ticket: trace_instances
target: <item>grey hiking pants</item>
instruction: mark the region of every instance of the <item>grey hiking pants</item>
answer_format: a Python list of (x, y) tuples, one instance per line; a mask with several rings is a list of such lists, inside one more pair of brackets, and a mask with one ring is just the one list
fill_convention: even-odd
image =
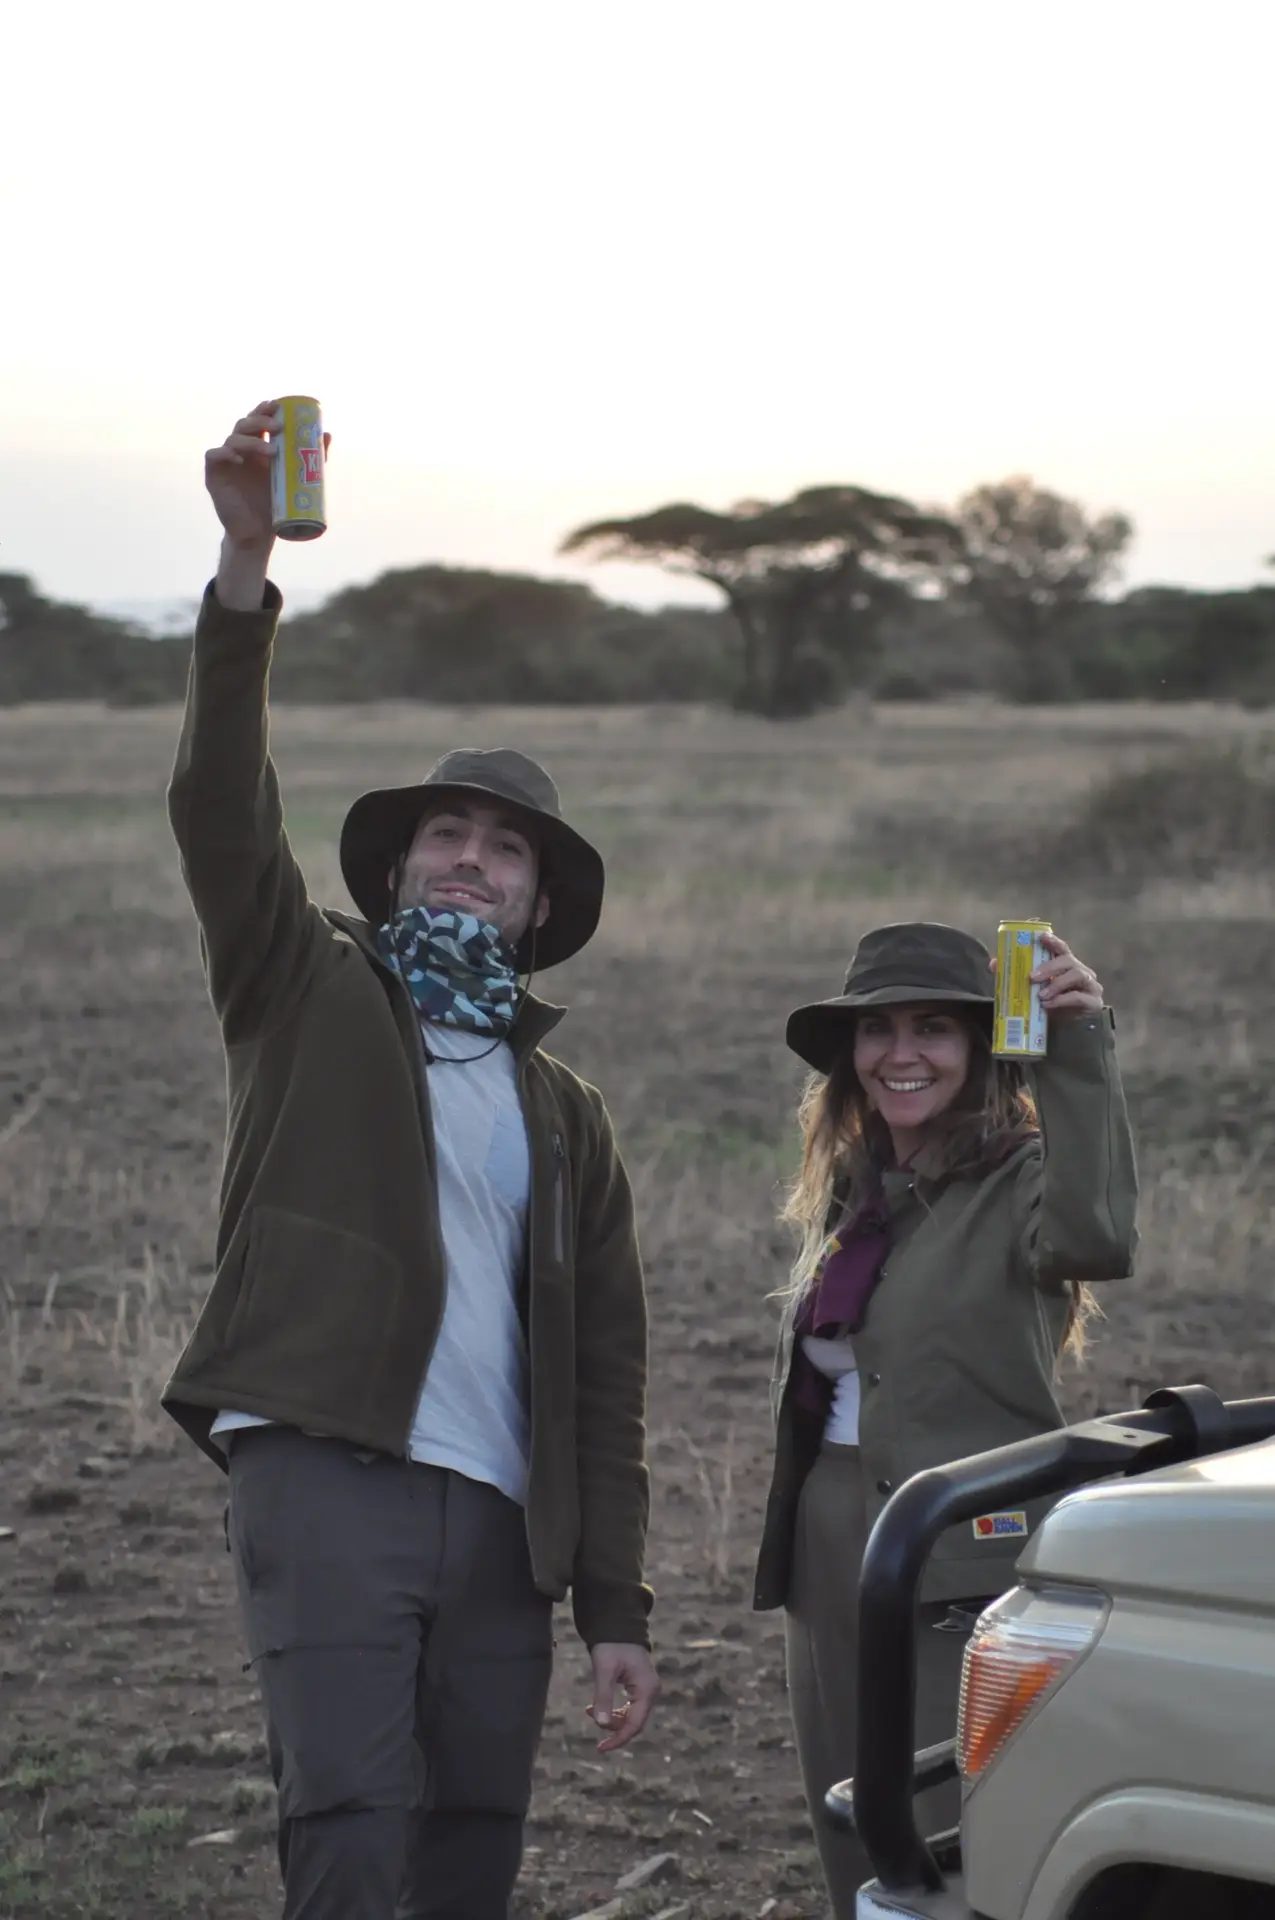
[[(826, 1443), (803, 1486), (798, 1509), (791, 1588), (786, 1615), (787, 1666), (791, 1708), (805, 1791), (835, 1920), (855, 1920), (857, 1888), (872, 1877), (872, 1867), (861, 1841), (831, 1826), (823, 1809), (828, 1787), (854, 1774), (858, 1685), (857, 1654), (858, 1578), (867, 1536), (866, 1507), (858, 1448)], [(962, 1656), (969, 1632), (942, 1625), (953, 1609), (939, 1603), (918, 1608), (915, 1750), (952, 1738), (956, 1731)], [(921, 1832), (928, 1837), (957, 1824), (960, 1817), (960, 1783), (953, 1782), (916, 1797), (916, 1815)], [(977, 1599), (971, 1603), (976, 1613), (985, 1602)]]
[(521, 1859), (523, 1829), (552, 1662), (552, 1606), (533, 1586), (522, 1509), (494, 1488), (447, 1470), (359, 1452), (347, 1444), (276, 1427), (241, 1431), (231, 1442), (229, 1533), (252, 1664), (261, 1685), (277, 1797), (285, 1920), (503, 1920)]

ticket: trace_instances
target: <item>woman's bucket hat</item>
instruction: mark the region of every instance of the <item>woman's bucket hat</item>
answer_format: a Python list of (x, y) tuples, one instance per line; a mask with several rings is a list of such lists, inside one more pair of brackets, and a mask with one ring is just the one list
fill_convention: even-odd
[(939, 922), (897, 923), (875, 929), (861, 940), (850, 964), (840, 996), (799, 1007), (789, 1016), (786, 1032), (787, 1046), (819, 1073), (829, 1073), (851, 1038), (858, 1013), (868, 1008), (929, 1002), (968, 1005), (989, 1011), (995, 1002), (990, 952), (976, 937)]

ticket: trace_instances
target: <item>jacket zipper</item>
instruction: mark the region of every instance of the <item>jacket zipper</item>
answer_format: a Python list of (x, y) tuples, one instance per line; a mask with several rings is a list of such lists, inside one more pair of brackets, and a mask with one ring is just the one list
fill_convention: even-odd
[[(407, 1012), (412, 1038), (412, 1070), (427, 1168), (437, 1193), (437, 1153), (428, 1083), (426, 1051), (418, 1013), (402, 975), (392, 974), (391, 979)], [(446, 1260), (437, 1208), (435, 1200), (433, 1227), (434, 1247), (440, 1281), (440, 1298), (438, 1315), (429, 1343), (420, 1377), (420, 1384), (410, 1410), (403, 1442), (402, 1458), (409, 1459), (411, 1437), (417, 1408), (441, 1329), (446, 1306), (448, 1290)]]
[[(537, 1433), (534, 1412), (534, 1383), (536, 1371), (536, 1355), (534, 1349), (534, 1290), (536, 1227), (534, 1146), (526, 1099), (526, 1082), (533, 1055), (527, 1054), (516, 1065), (515, 1080), (524, 1115), (528, 1122), (529, 1145), (533, 1151), (532, 1176), (529, 1189), (525, 1243), (526, 1305), (525, 1333), (527, 1360), (526, 1386), (528, 1427), (527, 1438), (529, 1467), (537, 1452)], [(563, 1236), (562, 1196), (565, 1156), (565, 1146), (560, 1132), (554, 1132), (551, 1138), (555, 1169), (553, 1217), (553, 1237), (555, 1256), (561, 1261), (562, 1255), (558, 1252)], [(526, 1509), (526, 1534), (534, 1565), (535, 1557), (531, 1534), (529, 1500)]]
[(553, 1232), (553, 1252), (555, 1260), (562, 1265), (565, 1261), (564, 1214), (565, 1159), (565, 1147), (561, 1133), (555, 1132), (551, 1138), (556, 1167), (554, 1186)]

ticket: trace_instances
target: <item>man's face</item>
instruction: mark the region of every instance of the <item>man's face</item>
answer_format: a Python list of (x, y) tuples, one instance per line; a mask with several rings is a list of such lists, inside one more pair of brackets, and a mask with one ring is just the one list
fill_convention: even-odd
[(469, 913), (497, 927), (508, 944), (515, 947), (530, 926), (542, 927), (550, 911), (547, 895), (538, 888), (539, 857), (530, 822), (516, 811), (459, 796), (430, 810), (422, 819), (402, 866), (398, 892), (399, 907), (418, 906)]

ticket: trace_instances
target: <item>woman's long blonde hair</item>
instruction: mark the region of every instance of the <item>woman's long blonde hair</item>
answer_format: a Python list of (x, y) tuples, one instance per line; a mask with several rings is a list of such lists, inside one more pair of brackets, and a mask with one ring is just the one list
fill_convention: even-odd
[[(780, 1218), (798, 1229), (800, 1240), (787, 1293), (793, 1311), (810, 1283), (834, 1216), (856, 1210), (879, 1188), (882, 1173), (895, 1163), (890, 1133), (880, 1115), (872, 1108), (853, 1064), (853, 1027), (829, 1075), (813, 1074), (807, 1082), (796, 1114), (802, 1141), (802, 1164), (788, 1191)], [(993, 1170), (1026, 1141), (1040, 1136), (1036, 1106), (1018, 1063), (993, 1056), (985, 1026), (962, 1010), (949, 1008), (963, 1023), (972, 1041), (967, 1079), (952, 1104), (926, 1128), (926, 1149), (934, 1158), (939, 1177), (976, 1179)], [(1084, 1352), (1086, 1322), (1099, 1308), (1088, 1286), (1068, 1281), (1069, 1309), (1061, 1350), (1078, 1359)]]

